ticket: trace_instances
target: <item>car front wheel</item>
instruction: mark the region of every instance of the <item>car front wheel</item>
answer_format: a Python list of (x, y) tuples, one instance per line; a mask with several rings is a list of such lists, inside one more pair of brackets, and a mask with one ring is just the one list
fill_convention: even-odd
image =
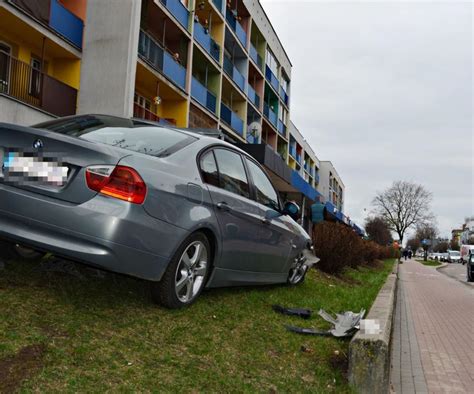
[(467, 267), (467, 281), (470, 282), (474, 282), (474, 276), (472, 270), (468, 264)]
[(296, 258), (289, 272), (287, 283), (290, 285), (297, 285), (303, 282), (305, 278), (305, 276), (308, 270), (308, 266), (305, 263), (305, 258), (301, 255), (297, 258)]
[(186, 239), (176, 252), (160, 282), (152, 284), (152, 296), (154, 301), (170, 309), (176, 309), (184, 307), (193, 303), (202, 291), (206, 282), (211, 262), (211, 249), (208, 239), (201, 233), (196, 233)]

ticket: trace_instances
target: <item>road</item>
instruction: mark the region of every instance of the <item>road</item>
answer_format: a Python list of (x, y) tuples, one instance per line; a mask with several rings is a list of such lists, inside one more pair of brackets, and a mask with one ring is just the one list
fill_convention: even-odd
[[(399, 270), (398, 293), (392, 340), (391, 389), (396, 393), (472, 393), (474, 389), (474, 376), (471, 371), (474, 360), (474, 342), (470, 338), (474, 324), (473, 310), (474, 300), (474, 289), (463, 284), (440, 272), (433, 267), (425, 266), (413, 260), (409, 260), (400, 265)], [(456, 267), (450, 267), (448, 271), (460, 279), (460, 265)]]
[(467, 282), (466, 277), (467, 273), (466, 275), (467, 268), (466, 270), (466, 265), (464, 265), (456, 263), (452, 263), (442, 268), (437, 269), (442, 273), (471, 286), (474, 287), (474, 282)]

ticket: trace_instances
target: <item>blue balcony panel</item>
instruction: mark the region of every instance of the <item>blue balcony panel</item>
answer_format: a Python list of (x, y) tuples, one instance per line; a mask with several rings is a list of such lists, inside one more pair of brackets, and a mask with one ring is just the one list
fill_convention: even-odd
[(164, 74), (184, 90), (186, 83), (186, 69), (181, 65), (177, 62), (174, 59), (168, 52), (164, 51), (163, 70)]
[(247, 35), (245, 31), (241, 25), (237, 21), (232, 11), (227, 8), (226, 11), (226, 19), (230, 26), (237, 36), (242, 45), (246, 48), (247, 39)]
[(291, 185), (300, 192), (310, 199), (314, 201), (316, 201), (319, 196), (320, 196), (320, 193), (304, 180), (297, 171), (293, 170), (292, 169), (291, 178)]
[(268, 66), (266, 66), (265, 74), (267, 81), (269, 81), (272, 87), (278, 92), (279, 88), (279, 82), (277, 78)]
[(258, 54), (258, 53), (256, 49), (253, 45), (254, 44), (250, 43), (250, 47), (249, 52), (250, 56), (255, 63), (256, 63), (261, 70), (263, 63), (262, 57)]
[(295, 146), (291, 145), (289, 147), (289, 152), (291, 156), (295, 159), (296, 159), (296, 150)]
[(278, 120), (277, 127), (278, 132), (284, 137), (286, 138), (286, 127), (281, 120)]
[(174, 17), (178, 20), (181, 25), (187, 29), (188, 29), (189, 25), (188, 23), (189, 19), (189, 12), (187, 8), (182, 4), (180, 0), (161, 0), (161, 1)]
[(222, 0), (212, 0), (212, 1), (216, 7), (220, 12), (222, 15), (223, 11), (223, 4)]
[(232, 62), (227, 56), (224, 56), (224, 70), (231, 78), (237, 85), (242, 91), (245, 91), (245, 78), (239, 71)]
[(260, 96), (258, 95), (250, 84), (248, 84), (247, 90), (247, 94), (251, 102), (258, 108), (260, 107)]
[(289, 98), (286, 92), (281, 85), (279, 91), (280, 97), (281, 97), (283, 102), (284, 102), (286, 106), (288, 106), (289, 100)]
[(220, 46), (214, 41), (210, 35), (200, 23), (196, 22), (194, 24), (194, 34), (193, 32), (195, 38), (210, 55), (218, 62), (220, 57)]
[(264, 103), (264, 114), (266, 117), (270, 122), (272, 124), (276, 127), (277, 127), (277, 116), (275, 112), (271, 110), (267, 103)]
[(296, 154), (296, 159), (297, 163), (301, 164), (301, 155), (297, 153)]
[(56, 31), (77, 47), (82, 49), (83, 34), (84, 24), (82, 20), (72, 13), (62, 5), (60, 4), (58, 0), (51, 0), (50, 11), (50, 18), (49, 23), (50, 27)]
[(240, 135), (243, 136), (243, 127), (244, 125), (243, 120), (228, 107), (223, 103), (221, 103), (221, 119), (236, 132)]
[[(258, 144), (258, 138), (250, 133), (248, 132), (247, 131), (246, 140), (247, 142), (251, 144)], [(248, 127), (247, 130), (249, 130)]]
[(191, 93), (192, 97), (196, 99), (202, 105), (210, 110), (211, 112), (216, 113), (216, 96), (211, 92), (202, 84), (194, 77), (192, 77), (191, 89)]

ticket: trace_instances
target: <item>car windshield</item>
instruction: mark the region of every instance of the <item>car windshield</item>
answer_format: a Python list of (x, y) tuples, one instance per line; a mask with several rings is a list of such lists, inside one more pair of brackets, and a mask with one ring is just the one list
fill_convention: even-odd
[(450, 252), (450, 255), (453, 256), (460, 256), (460, 253), (456, 251), (452, 252)]
[(170, 155), (198, 139), (175, 129), (157, 126), (148, 123), (135, 120), (101, 115), (85, 115), (75, 117), (59, 119), (35, 125), (31, 127), (44, 129), (89, 141), (101, 143), (153, 156), (164, 157)]

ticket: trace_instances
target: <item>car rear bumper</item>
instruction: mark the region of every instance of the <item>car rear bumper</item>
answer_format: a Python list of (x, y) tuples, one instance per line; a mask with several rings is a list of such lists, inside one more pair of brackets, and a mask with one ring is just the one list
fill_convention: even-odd
[(178, 246), (189, 233), (185, 230), (154, 218), (147, 214), (141, 205), (132, 204), (104, 196), (98, 195), (85, 203), (78, 205), (42, 196), (9, 186), (0, 184), (0, 237), (59, 255), (71, 259), (116, 272), (154, 281), (160, 280)]

